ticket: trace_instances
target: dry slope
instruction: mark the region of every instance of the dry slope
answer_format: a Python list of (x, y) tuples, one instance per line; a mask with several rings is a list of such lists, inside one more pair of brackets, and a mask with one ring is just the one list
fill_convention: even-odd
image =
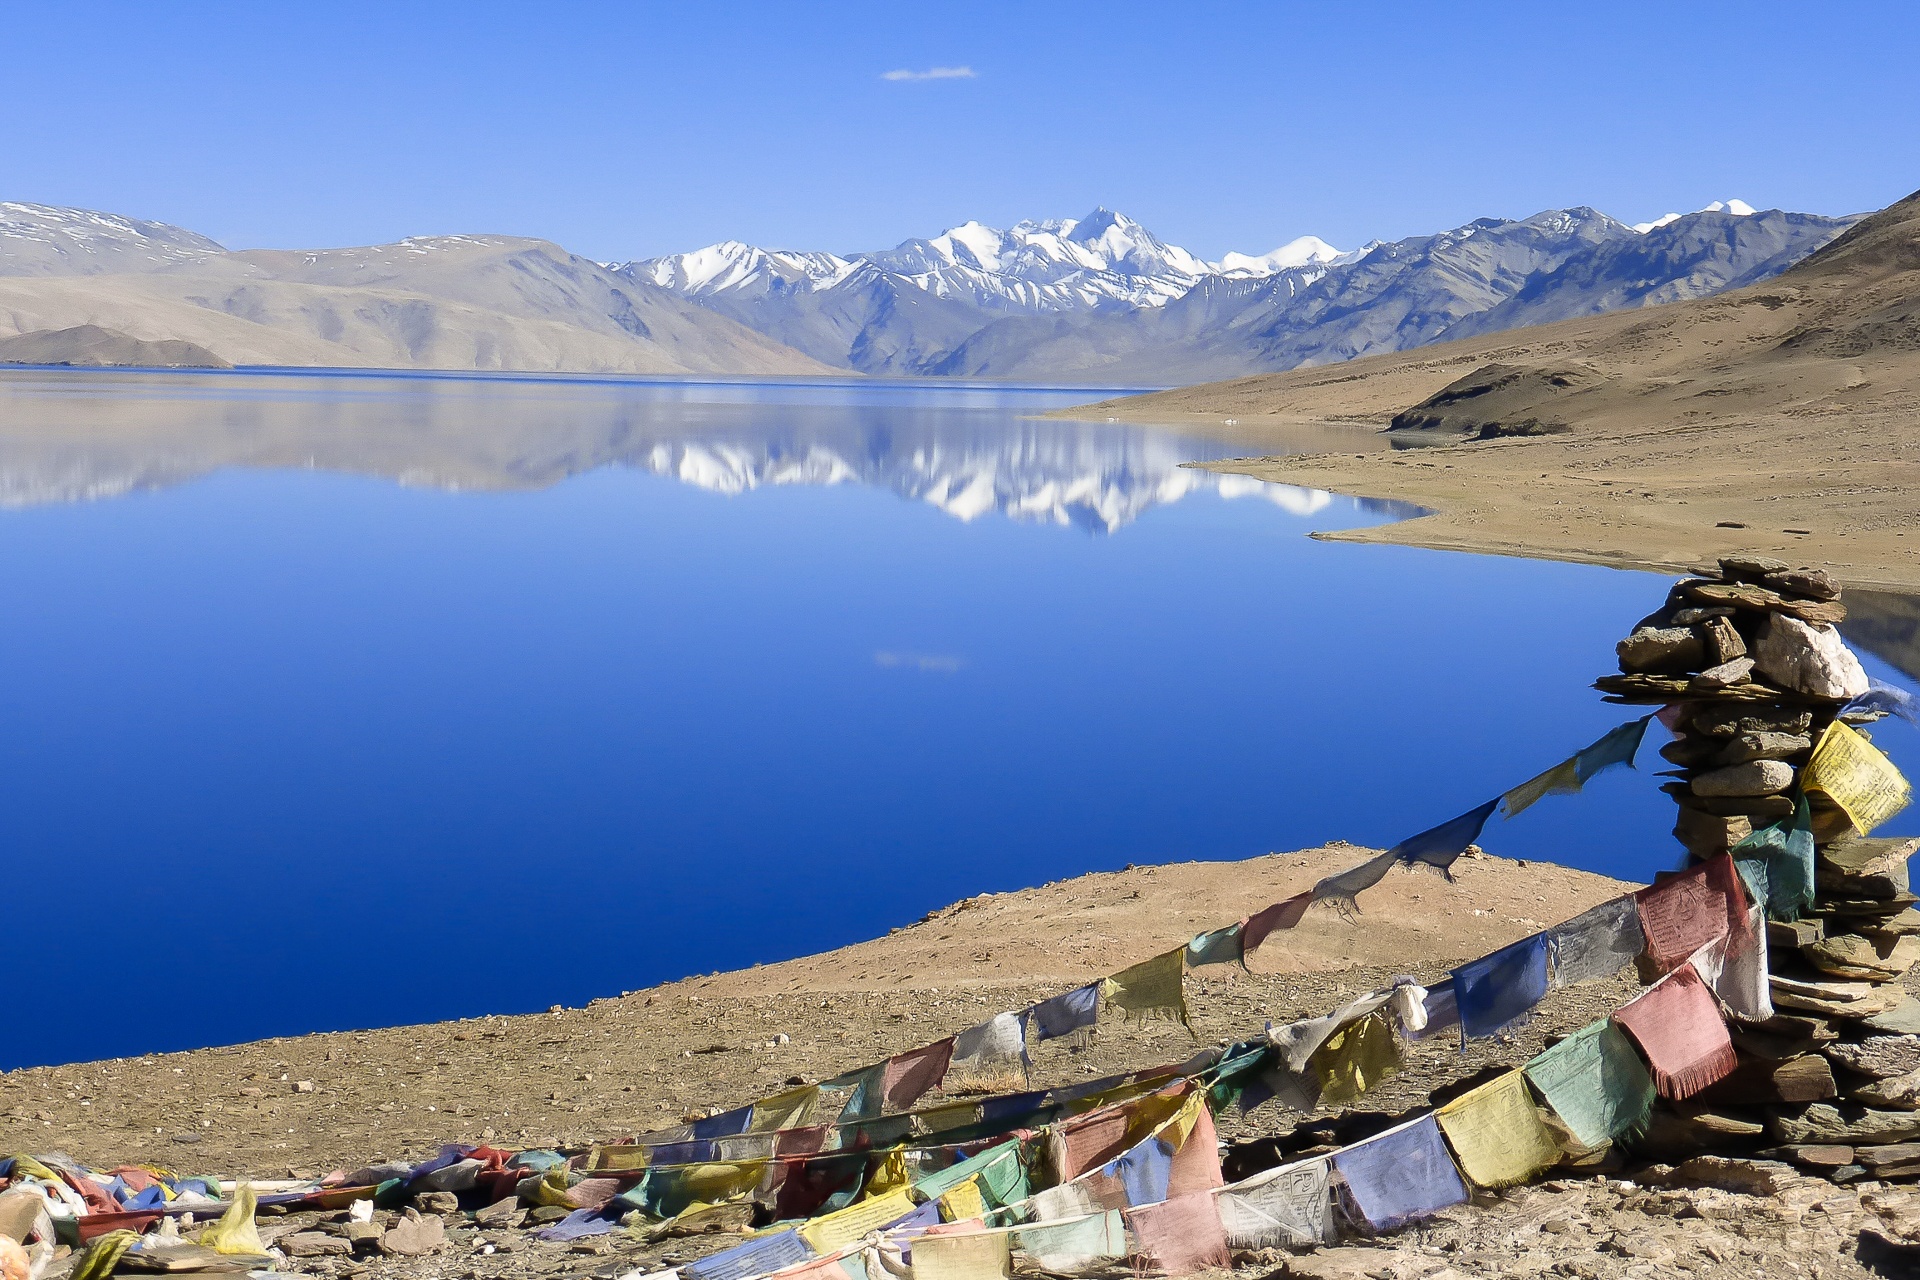
[[(1283, 374), (1209, 384), (1091, 406), (1077, 415), (1155, 421), (1234, 418), (1242, 430), (1264, 424), (1278, 443), (1297, 424), (1337, 422), (1380, 427), (1490, 364), (1511, 367), (1482, 413), (1455, 415), (1454, 425), (1495, 426), (1486, 440), (1456, 436), (1449, 447), (1382, 455), (1246, 460), (1216, 465), (1268, 479), (1417, 502), (1438, 512), (1422, 520), (1340, 537), (1673, 569), (1748, 548), (1831, 567), (1852, 584), (1920, 590), (1920, 194), (1873, 215), (1800, 265), (1771, 281), (1727, 294)], [(1498, 430), (1546, 432), (1507, 437)]]

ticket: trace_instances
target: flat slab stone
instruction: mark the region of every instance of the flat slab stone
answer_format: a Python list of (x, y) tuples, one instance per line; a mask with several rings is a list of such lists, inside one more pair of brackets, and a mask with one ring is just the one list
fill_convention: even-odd
[(1770, 1116), (1767, 1127), (1779, 1141), (1790, 1144), (1851, 1145), (1857, 1147), (1894, 1144), (1920, 1139), (1920, 1112), (1899, 1112), (1876, 1110), (1857, 1105), (1816, 1102), (1801, 1107), (1780, 1109)]
[(1900, 1035), (1920, 1034), (1920, 1001), (1907, 1001), (1892, 1009), (1860, 1020), (1860, 1026), (1869, 1031)]
[(1852, 1071), (1878, 1079), (1900, 1076), (1920, 1069), (1920, 1035), (1876, 1035), (1861, 1041), (1829, 1044), (1821, 1052), (1831, 1062)]

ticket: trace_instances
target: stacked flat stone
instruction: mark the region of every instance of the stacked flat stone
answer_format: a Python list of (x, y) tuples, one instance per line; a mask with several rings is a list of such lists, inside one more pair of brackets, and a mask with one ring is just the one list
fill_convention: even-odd
[[(1856, 832), (1840, 807), (1819, 792), (1808, 795), (1816, 850), (1815, 900), (1803, 919), (1768, 924), (1770, 987), (1776, 1015), (1766, 1022), (1732, 1022), (1740, 1069), (1685, 1107), (1664, 1109), (1649, 1140), (1673, 1156), (1704, 1150), (1743, 1155), (1758, 1150), (1838, 1180), (1920, 1178), (1920, 1000), (1907, 998), (1903, 980), (1920, 956), (1920, 912), (1909, 886), (1908, 863), (1920, 840), (1870, 839)], [(1834, 628), (1846, 616), (1839, 586), (1826, 574), (1759, 555), (1721, 559), (1718, 574), (1686, 579), (1617, 647), (1622, 673), (1595, 682), (1615, 702), (1668, 705), (1675, 738), (1661, 750), (1677, 776), (1664, 787), (1680, 807), (1674, 835), (1695, 861), (1726, 853), (1759, 828), (1791, 818), (1800, 775), (1822, 733), (1838, 718), (1856, 727), (1881, 718), (1879, 712), (1843, 712), (1843, 705), (1869, 688), (1865, 671)]]

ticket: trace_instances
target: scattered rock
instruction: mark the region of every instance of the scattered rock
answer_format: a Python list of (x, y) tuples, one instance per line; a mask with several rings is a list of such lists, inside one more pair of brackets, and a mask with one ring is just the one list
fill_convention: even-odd
[(297, 1094), (313, 1094), (316, 1090), (316, 1086), (314, 1082), (310, 1080), (300, 1080), (293, 1084), (292, 1091)]
[(1753, 648), (1757, 671), (1779, 686), (1812, 697), (1829, 700), (1846, 700), (1866, 692), (1870, 683), (1862, 665), (1831, 626), (1816, 626), (1780, 613), (1772, 613), (1761, 628)]
[(437, 1251), (445, 1244), (445, 1226), (438, 1216), (423, 1216), (410, 1211), (384, 1233), (380, 1243), (380, 1251), (389, 1255), (408, 1256), (420, 1256)]
[(458, 1195), (444, 1191), (429, 1191), (415, 1197), (415, 1204), (423, 1214), (431, 1214), (443, 1216), (460, 1214), (461, 1210)]
[(1783, 791), (1794, 782), (1795, 772), (1791, 765), (1779, 760), (1755, 760), (1706, 772), (1691, 779), (1691, 788), (1694, 794), (1702, 796), (1739, 797), (1771, 795)]
[(291, 1258), (309, 1258), (327, 1256), (349, 1256), (353, 1251), (353, 1246), (349, 1241), (338, 1236), (317, 1231), (300, 1231), (279, 1238), (274, 1244)]
[(477, 1224), (490, 1228), (508, 1228), (520, 1226), (526, 1216), (513, 1197), (509, 1196), (477, 1211), (474, 1216)]

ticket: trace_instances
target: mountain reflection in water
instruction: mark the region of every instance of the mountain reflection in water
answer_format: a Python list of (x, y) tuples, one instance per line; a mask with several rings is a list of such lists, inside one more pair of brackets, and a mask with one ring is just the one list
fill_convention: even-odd
[[(1201, 492), (1268, 502), (1294, 515), (1311, 515), (1335, 501), (1327, 492), (1216, 474), (1181, 464), (1244, 454), (1229, 431), (1039, 420), (1019, 416), (1097, 398), (1098, 391), (825, 382), (691, 383), (674, 381), (285, 374), (117, 373), (19, 370), (0, 373), (0, 508), (95, 500), (181, 484), (225, 468), (312, 469), (385, 477), (405, 485), (453, 490), (537, 490), (603, 467), (634, 468), (728, 495), (768, 486), (856, 484), (884, 488), (967, 521), (988, 514), (1113, 534), (1150, 510)], [(1333, 429), (1303, 434), (1290, 450), (1380, 448), (1370, 433)], [(1358, 509), (1389, 518), (1419, 514), (1406, 504), (1361, 499)]]

